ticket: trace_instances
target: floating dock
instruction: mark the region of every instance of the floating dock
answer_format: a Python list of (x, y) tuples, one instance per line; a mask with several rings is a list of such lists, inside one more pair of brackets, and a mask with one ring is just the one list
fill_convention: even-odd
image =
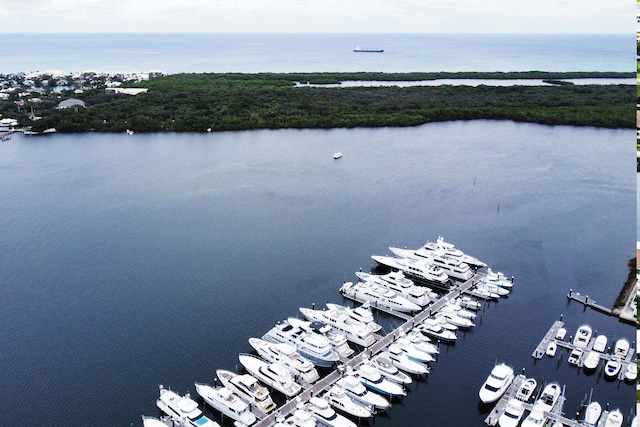
[(580, 293), (574, 292), (570, 289), (569, 293), (567, 295), (568, 299), (577, 301), (585, 305), (585, 307), (589, 307), (608, 315), (612, 315), (613, 313), (611, 309), (607, 308), (596, 303), (596, 301), (592, 299), (587, 295), (581, 295)]

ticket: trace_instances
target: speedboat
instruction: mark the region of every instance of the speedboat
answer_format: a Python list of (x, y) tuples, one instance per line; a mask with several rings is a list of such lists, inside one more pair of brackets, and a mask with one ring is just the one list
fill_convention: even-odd
[(495, 284), (501, 287), (509, 289), (513, 287), (513, 278), (509, 279), (501, 272), (495, 272), (489, 267), (487, 272), (483, 279), (486, 282)]
[(334, 329), (344, 334), (349, 341), (367, 348), (376, 342), (372, 332), (364, 325), (349, 321), (348, 315), (342, 311), (336, 309), (332, 310), (317, 310), (300, 307), (300, 311), (309, 321), (318, 321), (326, 323)]
[(623, 416), (620, 410), (619, 409), (615, 409), (615, 410), (609, 412), (607, 416), (606, 420), (604, 424), (604, 427), (621, 427), (623, 423)]
[(592, 334), (592, 329), (589, 325), (585, 324), (579, 327), (573, 340), (573, 344), (578, 348), (586, 348), (590, 341)]
[(515, 398), (511, 398), (507, 403), (506, 407), (504, 411), (500, 416), (498, 420), (498, 425), (501, 427), (516, 427), (520, 421), (524, 413), (524, 409), (523, 402)]
[(408, 337), (402, 336), (395, 341), (392, 345), (398, 348), (404, 352), (410, 359), (418, 362), (425, 363), (435, 361), (435, 358), (429, 353), (421, 349), (413, 343), (411, 341)]
[(554, 341), (550, 341), (547, 346), (546, 351), (546, 355), (550, 357), (554, 357), (556, 353), (557, 349), (557, 343)]
[(284, 365), (277, 363), (269, 363), (251, 354), (241, 353), (239, 356), (239, 361), (247, 370), (250, 374), (269, 386), (279, 391), (288, 397), (293, 397), (301, 392), (301, 385), (295, 382), (291, 374)]
[(195, 383), (196, 392), (203, 398), (205, 402), (223, 414), (237, 421), (243, 425), (248, 426), (256, 422), (256, 416), (251, 412), (247, 403), (229, 389), (225, 387), (219, 387), (215, 388), (209, 385), (200, 383)]
[(386, 256), (377, 256), (375, 255), (371, 258), (380, 265), (388, 267), (392, 269), (401, 271), (405, 275), (418, 282), (430, 284), (441, 289), (449, 289), (449, 277), (445, 271), (430, 260), (413, 258), (401, 257), (397, 258)]
[(599, 419), (601, 415), (602, 411), (601, 405), (595, 401), (590, 402), (585, 411), (583, 423), (588, 426), (596, 426)]
[(398, 347), (390, 344), (386, 352), (381, 352), (380, 355), (384, 355), (388, 357), (397, 368), (407, 373), (418, 375), (426, 374), (430, 372), (428, 365), (410, 359), (407, 354)]
[(343, 155), (343, 154), (339, 152), (335, 152), (337, 153), (334, 153), (333, 158), (336, 159), (340, 159)]
[(596, 351), (592, 350), (588, 352), (586, 357), (583, 362), (583, 367), (585, 371), (594, 371), (596, 370), (600, 360), (600, 355), (601, 354)]
[(308, 402), (300, 407), (309, 412), (319, 425), (331, 427), (356, 427), (356, 424), (347, 418), (341, 415), (336, 413), (334, 409), (332, 409), (327, 400), (315, 396), (310, 398)]
[(527, 378), (521, 385), (516, 394), (516, 398), (524, 402), (527, 403), (535, 391), (537, 385), (537, 381), (533, 378)]
[(296, 409), (293, 414), (286, 418), (282, 417), (277, 417), (274, 427), (316, 427), (317, 425), (316, 421), (309, 412), (301, 409)]
[(465, 263), (456, 258), (441, 252), (435, 251), (426, 251), (421, 249), (413, 250), (390, 247), (388, 248), (396, 257), (408, 259), (420, 260), (440, 268), (448, 277), (458, 280), (465, 281), (470, 279), (474, 274), (473, 270)]
[(482, 268), (487, 266), (487, 264), (474, 257), (467, 254), (456, 248), (453, 244), (446, 242), (443, 238), (439, 236), (435, 242), (427, 242), (420, 248), (426, 251), (443, 252), (448, 255), (453, 257), (458, 258), (463, 262), (473, 266), (477, 269), (478, 268)]
[(423, 322), (415, 326), (414, 330), (415, 329), (426, 335), (440, 340), (444, 342), (453, 343), (457, 338), (455, 332), (446, 329), (442, 327), (440, 323), (434, 319), (425, 319)]
[(625, 381), (630, 382), (635, 382), (637, 378), (637, 363), (633, 362), (627, 365), (624, 376)]
[(341, 386), (333, 385), (322, 397), (329, 402), (329, 403), (333, 408), (341, 411), (349, 415), (359, 418), (369, 418), (373, 415), (374, 407), (370, 405), (365, 406), (351, 398)]
[(620, 372), (621, 368), (621, 363), (619, 359), (615, 357), (613, 357), (613, 358), (607, 361), (605, 365), (604, 372), (605, 378), (607, 378), (612, 379), (617, 377)]
[(352, 375), (346, 375), (338, 380), (335, 384), (336, 385), (343, 388), (347, 395), (356, 401), (366, 406), (372, 406), (376, 409), (381, 410), (388, 410), (391, 406), (390, 402), (384, 397), (367, 389), (359, 379)]
[(367, 301), (375, 308), (380, 307), (395, 311), (410, 313), (420, 311), (421, 307), (418, 305), (410, 302), (405, 298), (387, 288), (368, 282), (346, 282), (340, 289), (341, 293), (354, 299)]
[(368, 302), (354, 308), (332, 303), (327, 303), (326, 305), (329, 310), (337, 309), (345, 312), (351, 320), (357, 323), (361, 323), (370, 329), (374, 333), (379, 332), (382, 328), (382, 326), (375, 322), (369, 303)]
[(300, 355), (295, 346), (288, 343), (272, 343), (256, 338), (250, 338), (249, 343), (257, 352), (262, 358), (272, 363), (277, 362), (285, 366), (295, 377), (299, 377), (310, 384), (313, 383), (319, 379), (319, 375), (312, 362), (308, 359)]
[(198, 403), (193, 400), (188, 393), (182, 396), (160, 385), (160, 396), (156, 403), (158, 408), (167, 415), (175, 422), (179, 423), (183, 423), (182, 425), (194, 427), (219, 427), (219, 424), (206, 417), (198, 407)]
[(542, 427), (544, 424), (547, 418), (544, 413), (543, 410), (534, 406), (529, 415), (521, 422), (521, 427)]
[(598, 352), (603, 353), (606, 351), (607, 341), (608, 343), (607, 337), (604, 335), (598, 335), (595, 339), (593, 347), (593, 350)]
[(286, 322), (276, 325), (261, 338), (272, 343), (289, 343), (295, 345), (299, 353), (317, 366), (328, 367), (332, 366), (334, 362), (338, 361), (340, 356), (333, 348), (330, 342), (326, 337), (316, 334), (312, 334), (301, 329), (293, 326)]
[(556, 403), (560, 397), (561, 391), (560, 385), (556, 382), (551, 382), (545, 386), (539, 398), (535, 402), (534, 406), (544, 411), (551, 412)]
[(292, 317), (288, 317), (287, 322), (292, 326), (297, 327), (313, 335), (327, 338), (335, 351), (342, 357), (349, 357), (355, 352), (348, 344), (345, 334), (333, 329), (331, 326), (323, 322), (317, 321), (307, 321)]
[(432, 343), (430, 338), (426, 336), (419, 331), (412, 330), (405, 335), (411, 342), (416, 348), (423, 352), (433, 355), (439, 354), (439, 350), (438, 346)]
[(509, 289), (500, 286), (494, 283), (493, 283), (483, 279), (476, 283), (476, 289), (482, 288), (490, 292), (490, 293), (494, 293), (501, 297), (507, 296), (510, 292)]
[(239, 375), (227, 370), (219, 369), (215, 372), (223, 385), (251, 404), (256, 405), (258, 409), (265, 413), (268, 413), (277, 407), (274, 403), (268, 390), (260, 384), (256, 378), (249, 374), (245, 374)]
[(514, 373), (513, 368), (503, 363), (495, 365), (491, 372), (479, 390), (479, 398), (484, 403), (491, 403), (497, 401), (505, 392), (514, 379)]
[(436, 314), (436, 317), (441, 317), (446, 319), (446, 322), (458, 327), (458, 328), (462, 328), (467, 329), (476, 326), (472, 320), (465, 318), (459, 316), (455, 311), (443, 309)]
[(461, 296), (463, 297), (459, 297), (454, 301), (463, 308), (470, 310), (477, 311), (481, 309), (482, 307), (481, 303), (474, 299), (469, 296)]
[(577, 366), (583, 353), (583, 351), (577, 348), (571, 351), (568, 358), (568, 362), (569, 364)]
[(558, 340), (563, 341), (566, 335), (567, 329), (562, 327), (558, 329), (558, 330), (555, 337)]
[(621, 338), (616, 341), (616, 342), (614, 346), (614, 350), (613, 355), (616, 356), (621, 357), (619, 358), (624, 359), (628, 354), (630, 347), (629, 341), (625, 338)]
[(374, 391), (386, 396), (406, 396), (406, 393), (402, 385), (385, 379), (375, 366), (366, 360), (355, 366), (352, 371), (352, 375), (359, 379), (364, 385)]
[(384, 275), (375, 275), (359, 271), (355, 273), (360, 280), (366, 282), (372, 282), (388, 288), (404, 297), (409, 301), (423, 307), (430, 303), (430, 299), (425, 287), (415, 285), (413, 281), (409, 279), (400, 271), (393, 271)]
[(393, 364), (393, 360), (383, 353), (379, 353), (371, 359), (371, 363), (376, 367), (383, 377), (391, 381), (401, 384), (409, 384), (413, 382), (410, 376), (399, 370), (399, 368)]

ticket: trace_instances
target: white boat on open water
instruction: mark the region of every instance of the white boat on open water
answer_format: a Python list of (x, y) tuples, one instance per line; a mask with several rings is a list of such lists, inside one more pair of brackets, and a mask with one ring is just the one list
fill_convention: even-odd
[(348, 314), (343, 311), (337, 309), (329, 310), (318, 310), (301, 307), (299, 309), (305, 318), (311, 321), (318, 321), (326, 323), (334, 329), (344, 334), (347, 340), (364, 347), (368, 347), (372, 345), (376, 342), (374, 335), (365, 325), (356, 323), (352, 321), (350, 323)]
[(460, 261), (475, 267), (476, 269), (486, 267), (487, 264), (472, 256), (465, 253), (457, 248), (452, 244), (445, 241), (440, 235), (435, 242), (427, 242), (420, 248), (426, 251), (430, 251), (440, 253), (444, 253), (452, 257), (461, 259)]
[(514, 379), (514, 373), (513, 368), (503, 363), (495, 365), (487, 378), (479, 390), (479, 398), (484, 403), (492, 403), (498, 400), (505, 392)]
[(345, 312), (351, 321), (365, 325), (371, 332), (375, 333), (379, 332), (382, 328), (380, 324), (376, 323), (369, 303), (368, 302), (356, 307), (350, 307), (333, 303), (327, 303), (326, 305), (328, 309), (337, 309)]
[(251, 354), (241, 353), (239, 356), (239, 361), (247, 370), (250, 374), (264, 383), (282, 393), (288, 397), (292, 397), (300, 393), (302, 389), (300, 384), (295, 382), (291, 373), (285, 366), (279, 363), (269, 363)]
[(220, 427), (219, 424), (207, 418), (199, 408), (197, 403), (188, 394), (181, 396), (170, 390), (160, 386), (160, 396), (156, 403), (158, 408), (172, 419), (174, 423), (182, 423), (183, 426), (200, 427)]
[(430, 265), (435, 265), (441, 269), (451, 278), (462, 281), (465, 281), (473, 277), (474, 273), (470, 266), (459, 259), (443, 253), (430, 251), (426, 251), (422, 249), (414, 250), (392, 247), (388, 249), (396, 256), (402, 259), (409, 259), (420, 260)]
[(393, 271), (384, 275), (377, 275), (361, 272), (356, 272), (356, 276), (363, 282), (371, 282), (386, 287), (404, 297), (409, 301), (423, 307), (430, 303), (430, 298), (425, 287), (416, 285), (413, 281), (407, 278), (400, 270), (396, 271)]
[(244, 400), (255, 406), (264, 413), (268, 413), (277, 407), (274, 403), (268, 390), (258, 382), (256, 378), (248, 374), (237, 374), (228, 370), (218, 369), (216, 372), (217, 377), (225, 387), (231, 390)]
[(591, 339), (592, 333), (592, 329), (588, 324), (583, 324), (578, 328), (575, 336), (573, 340), (573, 344), (578, 348), (586, 348), (589, 343)]
[(319, 379), (319, 375), (313, 363), (308, 359), (304, 357), (298, 352), (293, 344), (285, 343), (273, 343), (256, 338), (250, 338), (249, 343), (262, 358), (270, 362), (277, 362), (283, 364), (295, 376), (302, 378), (309, 383), (313, 383)]
[(264, 340), (275, 343), (289, 343), (295, 345), (299, 353), (304, 357), (310, 360), (317, 366), (330, 367), (340, 358), (339, 354), (335, 351), (327, 338), (316, 334), (312, 334), (297, 327), (295, 327), (286, 322), (276, 325), (261, 338)]
[(355, 352), (348, 344), (345, 334), (333, 329), (331, 326), (319, 321), (309, 321), (291, 317), (286, 320), (292, 326), (297, 327), (309, 333), (314, 334), (320, 337), (326, 337), (335, 351), (342, 357), (349, 357)]
[(398, 270), (408, 277), (419, 282), (429, 284), (441, 289), (449, 289), (449, 278), (445, 271), (429, 260), (412, 258), (381, 256), (375, 255), (371, 258), (380, 265), (396, 270)]
[(249, 426), (255, 423), (257, 419), (254, 414), (250, 411), (249, 405), (229, 389), (225, 387), (213, 387), (209, 385), (200, 383), (195, 383), (196, 392), (200, 395), (207, 404), (217, 410), (224, 415), (233, 419), (245, 426)]
[(420, 311), (421, 307), (418, 305), (410, 302), (405, 298), (387, 288), (368, 282), (345, 282), (340, 289), (340, 292), (346, 296), (363, 301), (367, 301), (375, 308), (379, 307), (401, 312), (410, 313)]

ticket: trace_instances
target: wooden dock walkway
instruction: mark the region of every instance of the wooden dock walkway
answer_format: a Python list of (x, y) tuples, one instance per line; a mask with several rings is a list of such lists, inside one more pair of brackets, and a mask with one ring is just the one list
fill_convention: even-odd
[(585, 307), (589, 307), (608, 315), (612, 315), (613, 313), (611, 309), (607, 308), (596, 303), (596, 301), (592, 299), (587, 295), (581, 295), (580, 293), (574, 292), (570, 289), (569, 293), (567, 295), (568, 299), (577, 301), (585, 305)]
[[(391, 310), (386, 310), (381, 307), (377, 309), (405, 320), (405, 322), (395, 329), (378, 340), (372, 345), (350, 359), (345, 359), (343, 365), (347, 373), (357, 365), (384, 350), (398, 338), (402, 335), (408, 333), (413, 327), (439, 311), (448, 301), (456, 298), (470, 289), (483, 277), (477, 274), (465, 282), (454, 285), (449, 291), (434, 302), (413, 316)], [(287, 416), (294, 412), (297, 406), (306, 402), (312, 397), (320, 395), (329, 389), (341, 376), (338, 370), (334, 370), (311, 386), (267, 416), (263, 414), (257, 415), (260, 420), (255, 426), (262, 427), (273, 425), (277, 419)]]

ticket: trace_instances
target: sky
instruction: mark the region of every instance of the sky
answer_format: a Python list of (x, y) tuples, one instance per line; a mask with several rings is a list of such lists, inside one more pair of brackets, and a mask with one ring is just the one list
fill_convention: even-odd
[(636, 2), (631, 0), (358, 0), (0, 0), (0, 33), (28, 32), (265, 32), (296, 33), (303, 32), (326, 33), (633, 33), (636, 29)]

